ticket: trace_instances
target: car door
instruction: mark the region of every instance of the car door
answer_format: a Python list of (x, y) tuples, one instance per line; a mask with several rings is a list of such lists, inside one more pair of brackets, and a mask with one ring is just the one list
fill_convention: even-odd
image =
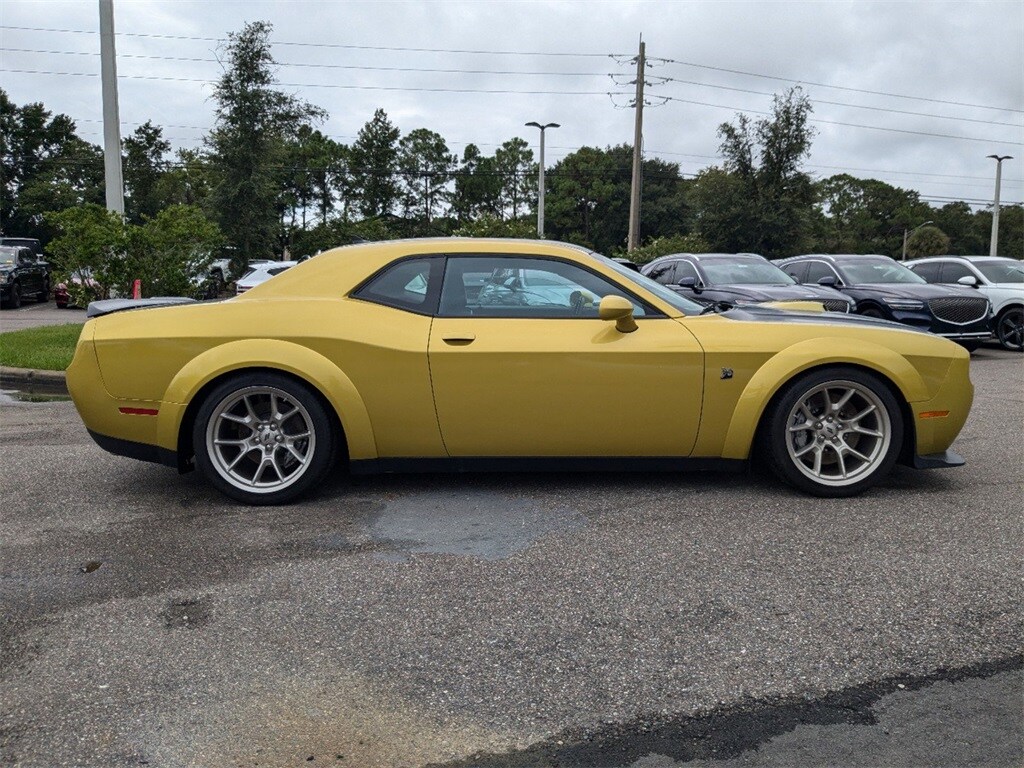
[[(438, 421), (447, 452), (454, 457), (567, 457), (688, 456), (694, 444), (700, 416), (703, 379), (703, 352), (693, 335), (677, 321), (664, 316), (614, 281), (571, 261), (529, 256), (448, 256), (439, 310), (429, 334), (429, 364)], [(604, 295), (621, 295), (632, 301), (638, 329), (630, 334), (617, 331), (615, 323), (598, 319), (598, 304)]]

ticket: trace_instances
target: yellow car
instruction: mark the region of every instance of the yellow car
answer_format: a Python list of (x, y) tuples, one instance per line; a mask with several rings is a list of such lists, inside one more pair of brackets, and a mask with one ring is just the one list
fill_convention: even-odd
[(963, 464), (949, 448), (966, 421), (973, 396), (967, 352), (950, 341), (902, 326), (856, 316), (750, 307), (711, 311), (601, 255), (555, 242), (452, 238), (362, 244), (325, 252), (228, 301), (163, 307), (160, 300), (98, 302), (91, 308), (66, 379), (76, 406), (95, 441), (113, 453), (200, 471), (219, 490), (242, 503), (277, 505), (314, 489), (342, 461), (354, 472), (562, 469), (722, 469), (761, 459), (783, 480), (809, 493), (830, 497), (852, 495), (881, 481), (897, 460), (922, 468)]

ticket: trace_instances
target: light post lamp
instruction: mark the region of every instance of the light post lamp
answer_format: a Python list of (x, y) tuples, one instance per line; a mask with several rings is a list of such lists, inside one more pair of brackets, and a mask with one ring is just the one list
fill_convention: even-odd
[(933, 221), (929, 220), (910, 230), (904, 227), (902, 252), (901, 261), (905, 261), (907, 254), (907, 247), (909, 236), (921, 228), (928, 225), (933, 224)]
[(548, 123), (543, 125), (532, 121), (524, 124), (529, 127), (537, 127), (540, 131), (540, 139), (538, 193), (538, 217), (537, 232), (539, 238), (544, 238), (544, 208), (545, 186), (545, 163), (544, 159), (545, 137), (545, 130), (548, 128), (556, 128), (561, 126), (556, 123)]
[(996, 160), (997, 166), (995, 181), (995, 190), (992, 219), (992, 226), (990, 242), (990, 256), (997, 256), (998, 242), (998, 231), (1000, 208), (1001, 163), (1005, 160), (1013, 159), (1012, 156), (999, 156), (994, 154), (986, 157)]

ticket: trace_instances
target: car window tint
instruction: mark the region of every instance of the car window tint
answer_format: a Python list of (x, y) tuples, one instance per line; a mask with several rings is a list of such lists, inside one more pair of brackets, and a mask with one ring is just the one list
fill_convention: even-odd
[(917, 264), (910, 267), (914, 273), (918, 275), (928, 282), (933, 283), (939, 282), (939, 274), (942, 262), (930, 262), (928, 263)]
[(831, 277), (839, 280), (835, 272), (830, 266), (822, 262), (809, 262), (806, 275), (806, 279), (801, 281), (810, 284), (816, 284), (821, 279), (825, 277)]
[[(942, 265), (941, 283), (955, 283), (961, 278), (967, 276), (974, 276), (974, 274), (966, 265), (956, 262), (947, 262)], [(919, 275), (921, 273), (915, 270)]]
[(643, 304), (606, 279), (568, 262), (530, 257), (449, 257), (441, 295), (440, 316), (456, 317), (557, 318), (597, 318), (600, 299), (607, 295), (624, 296), (634, 304), (634, 316), (640, 317), (650, 313)]
[(808, 265), (806, 262), (798, 262), (785, 265), (784, 271), (800, 283), (806, 282), (806, 278)]
[(418, 311), (428, 311), (427, 303), (431, 281), (431, 260), (426, 258), (399, 261), (383, 271), (355, 292), (353, 297), (391, 306)]
[(648, 277), (664, 285), (673, 285), (676, 281), (673, 276), (675, 273), (675, 263), (671, 262), (662, 262), (652, 267), (647, 274)]
[(683, 278), (690, 277), (694, 278), (699, 284), (701, 281), (695, 266), (689, 262), (681, 261), (676, 264), (675, 279), (675, 283), (678, 284)]

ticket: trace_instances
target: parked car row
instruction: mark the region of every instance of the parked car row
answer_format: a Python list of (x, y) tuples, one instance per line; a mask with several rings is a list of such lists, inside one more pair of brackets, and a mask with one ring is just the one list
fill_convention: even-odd
[(882, 255), (843, 255), (809, 254), (771, 262), (755, 253), (719, 254), (674, 254), (661, 257), (641, 267), (642, 273), (692, 300), (708, 305), (723, 304), (734, 306), (748, 304), (809, 301), (819, 302), (826, 311), (854, 313), (905, 324), (954, 340), (970, 350), (995, 336), (1006, 349), (1024, 351), (1024, 263), (1009, 258), (948, 256), (917, 260), (904, 264)]

